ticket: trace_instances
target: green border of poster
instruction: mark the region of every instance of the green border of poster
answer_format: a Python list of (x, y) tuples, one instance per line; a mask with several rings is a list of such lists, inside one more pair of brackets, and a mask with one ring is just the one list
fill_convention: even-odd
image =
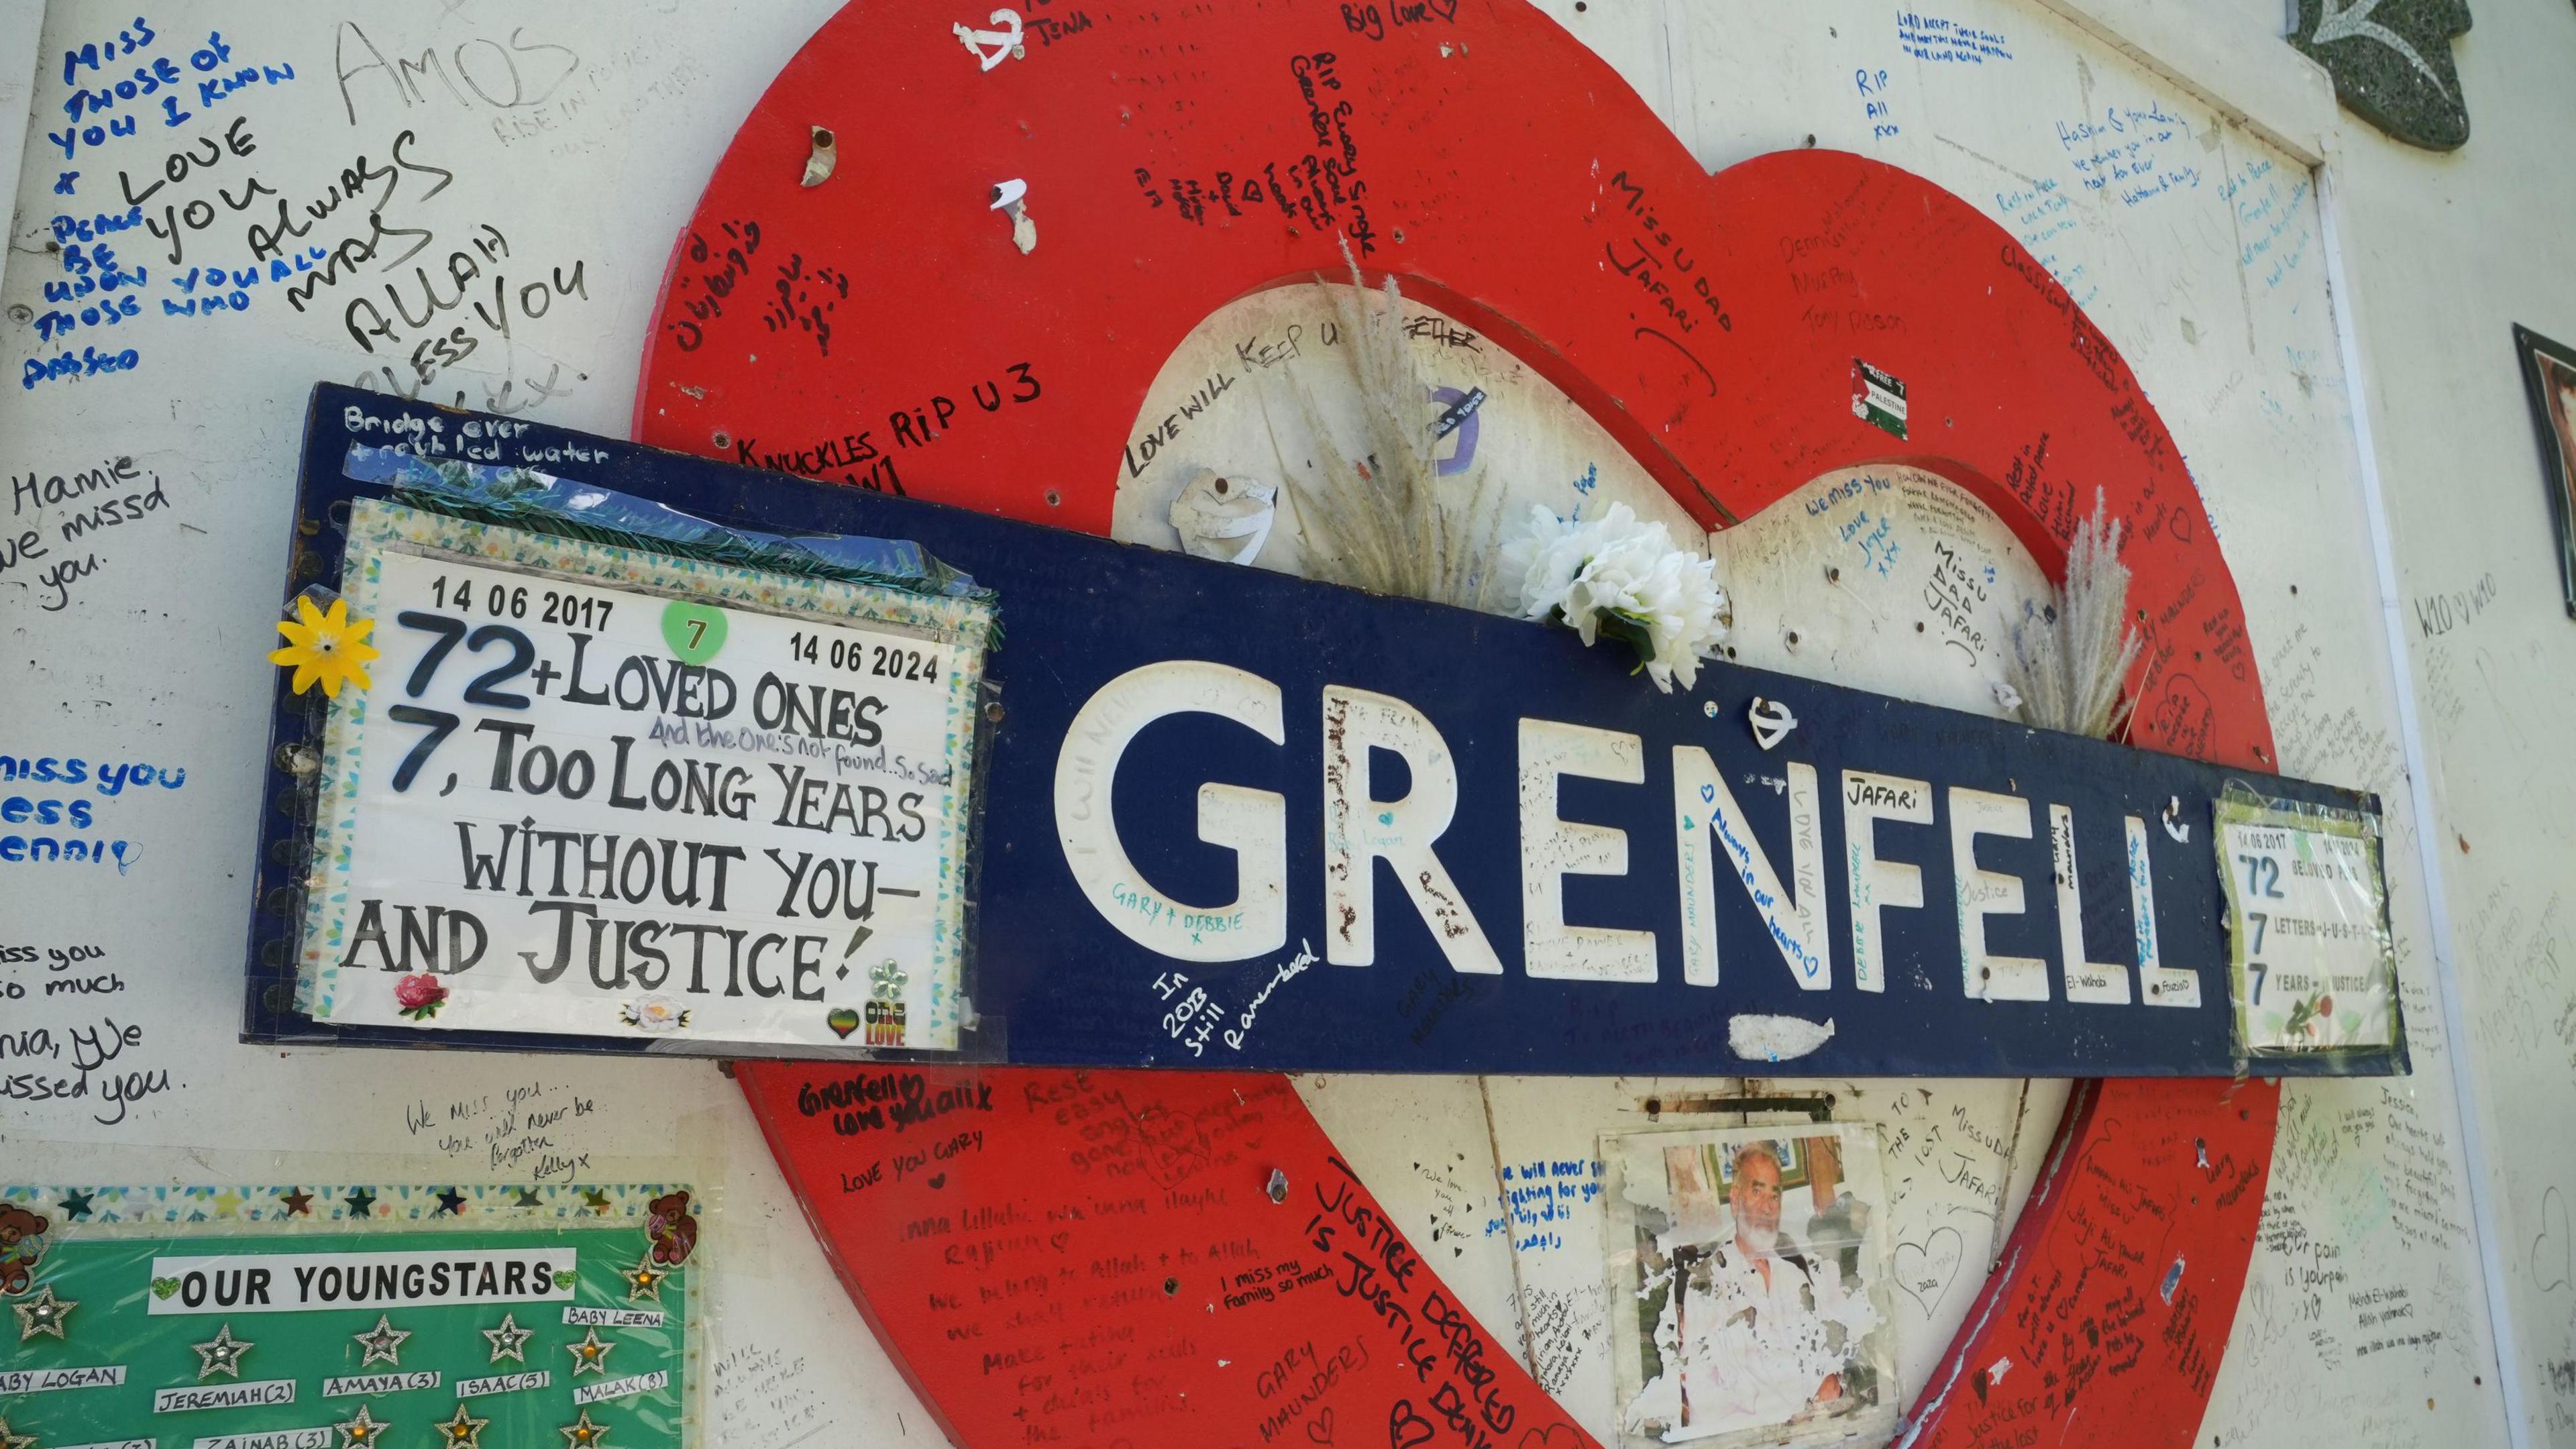
[[(213, 1188), (0, 1188), (0, 1348), (0, 1445), (28, 1435), (41, 1447), (139, 1444), (184, 1449), (344, 1449), (353, 1445), (639, 1449), (695, 1445), (699, 1319), (692, 1290), (700, 1221), (694, 1194), (674, 1186), (428, 1186), (415, 1184)], [(255, 1257), (272, 1267), (262, 1280), (220, 1262)], [(217, 1259), (183, 1283), (176, 1258)], [(190, 1399), (267, 1401), (180, 1408)]]

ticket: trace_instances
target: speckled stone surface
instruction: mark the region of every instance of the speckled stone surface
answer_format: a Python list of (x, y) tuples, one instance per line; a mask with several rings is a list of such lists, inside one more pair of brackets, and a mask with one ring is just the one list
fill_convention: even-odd
[(2431, 150), (2453, 150), (2467, 141), (2471, 125), (2451, 49), (2452, 38), (2468, 31), (2473, 23), (2465, 0), (2298, 0), (2296, 23), (2288, 40), (2328, 69), (2340, 103), (2395, 138)]

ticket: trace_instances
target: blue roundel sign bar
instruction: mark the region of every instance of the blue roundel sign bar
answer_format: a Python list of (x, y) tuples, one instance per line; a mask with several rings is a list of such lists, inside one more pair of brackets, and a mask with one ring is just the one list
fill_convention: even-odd
[(375, 652), (342, 681), (281, 668), (262, 876), (251, 930), (247, 1032), (254, 1038), (1212, 1068), (1585, 1074), (1797, 1070), (1800, 1074), (2125, 1076), (2404, 1071), (2374, 798), (1718, 663), (1691, 694), (1664, 695), (1562, 630), (1318, 583), (326, 385), (310, 410), (288, 611), (328, 601)]

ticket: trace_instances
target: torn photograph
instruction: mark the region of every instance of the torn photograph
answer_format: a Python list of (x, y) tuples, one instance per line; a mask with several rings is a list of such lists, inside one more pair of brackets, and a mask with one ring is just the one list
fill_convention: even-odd
[(1601, 1145), (1610, 1176), (1608, 1246), (1623, 1443), (1818, 1444), (1892, 1432), (1898, 1405), (1885, 1233), (1886, 1193), (1875, 1128), (1863, 1123), (1607, 1135)]

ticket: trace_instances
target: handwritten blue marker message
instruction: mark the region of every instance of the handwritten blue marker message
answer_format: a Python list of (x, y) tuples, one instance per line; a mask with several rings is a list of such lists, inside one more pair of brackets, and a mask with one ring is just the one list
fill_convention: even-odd
[(2198, 167), (2175, 153), (2174, 143), (2191, 137), (2190, 123), (2166, 110), (2158, 101), (2146, 107), (2107, 105), (2094, 114), (2055, 124), (2056, 137), (2086, 190), (2114, 196), (2125, 206), (2134, 207), (2173, 193), (2198, 189), (2203, 179)]
[(1854, 71), (1855, 86), (1865, 105), (1865, 118), (1873, 127), (1872, 140), (1881, 140), (1896, 136), (1901, 132), (1891, 112), (1891, 103), (1887, 97), (1888, 73), (1883, 69), (1874, 71), (1863, 69)]
[(1897, 17), (1898, 40), (1905, 53), (1918, 59), (1936, 63), (1977, 64), (2014, 59), (2005, 37), (1999, 32), (1966, 25), (1946, 17), (1924, 15), (1910, 10), (1900, 10)]
[(1993, 194), (1997, 216), (2026, 248), (2057, 280), (2078, 307), (2089, 305), (2099, 294), (2099, 285), (2087, 275), (2087, 264), (2063, 257), (2059, 248), (2078, 228), (2073, 194), (2065, 190), (2055, 178), (2041, 178), (2028, 187)]
[[(63, 275), (44, 281), (45, 309), (33, 320), (42, 350), (22, 362), (21, 387), (132, 372), (143, 355), (123, 337), (83, 338), (77, 352), (69, 345), (74, 334), (118, 328), (152, 314), (143, 295), (154, 269), (119, 253), (152, 242), (120, 234), (141, 229), (168, 246), (174, 268), (185, 237), (213, 226), (222, 213), (201, 196), (146, 209), (155, 194), (211, 167), (249, 157), (257, 148), (243, 117), (235, 114), (221, 134), (201, 134), (138, 175), (129, 164), (116, 170), (113, 186), (123, 210), (68, 210), (51, 217), (50, 230)], [(142, 15), (111, 36), (65, 47), (61, 55), (63, 129), (44, 133), (65, 162), (106, 169), (119, 139), (141, 135), (141, 120), (158, 106), (159, 134), (221, 111), (238, 92), (294, 81), (291, 63), (237, 63), (233, 48), (217, 30), (184, 54)], [(161, 298), (160, 316), (247, 310), (250, 284), (263, 276), (255, 259), (250, 267), (213, 275), (211, 296), (196, 297), (201, 274), (164, 272), (161, 281), (177, 295)], [(216, 193), (231, 211), (242, 211), (275, 191), (255, 175)], [(65, 198), (82, 196), (83, 169), (59, 169), (51, 193)], [(317, 254), (267, 268), (271, 281), (312, 266)]]
[(2307, 219), (2306, 207), (2313, 183), (2303, 175), (2285, 187), (2273, 161), (2260, 157), (2235, 171), (2221, 185), (2221, 195), (2233, 208), (2239, 240), (2239, 267), (2262, 278), (2267, 290), (2277, 289), (2307, 261), (2314, 238), (2314, 229)]

